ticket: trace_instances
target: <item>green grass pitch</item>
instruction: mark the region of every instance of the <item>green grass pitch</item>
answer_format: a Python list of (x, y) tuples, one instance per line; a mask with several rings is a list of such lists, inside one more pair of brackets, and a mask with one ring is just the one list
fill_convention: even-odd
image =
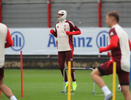
[[(63, 90), (63, 78), (62, 78), (60, 70), (49, 70), (41, 69), (43, 70), (37, 69), (39, 70), (32, 69), (34, 70), (28, 69), (24, 69), (23, 72), (23, 98), (21, 98), (21, 78), (20, 69), (5, 69), (5, 74), (4, 81), (5, 85), (7, 85), (12, 90), (14, 94), (18, 99), (19, 100), (67, 100), (67, 96), (69, 95), (64, 95), (64, 94), (60, 92)], [(93, 81), (90, 76), (91, 70), (75, 70), (76, 73), (75, 73), (77, 81), (77, 86), (78, 84), (77, 90), (76, 90), (74, 95), (71, 95), (71, 100), (104, 100), (104, 96), (100, 88), (96, 85), (95, 86), (95, 90), (96, 96), (95, 96), (92, 94), (93, 90)], [(112, 90), (112, 75), (111, 75), (107, 77), (103, 77), (108, 87)], [(116, 100), (124, 100), (122, 93), (120, 91), (119, 93), (117, 89), (116, 90)], [(9, 100), (2, 92), (1, 94), (1, 100)], [(117, 87), (118, 83), (118, 79), (116, 79), (116, 89)]]

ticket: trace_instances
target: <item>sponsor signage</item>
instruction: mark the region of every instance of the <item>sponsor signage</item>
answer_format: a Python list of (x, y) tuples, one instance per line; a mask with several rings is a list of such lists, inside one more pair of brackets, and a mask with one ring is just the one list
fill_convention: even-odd
[[(51, 34), (50, 33), (50, 28), (9, 28), (10, 33), (13, 40), (13, 46), (5, 49), (5, 54), (8, 55), (19, 55), (21, 50), (23, 53), (23, 55), (56, 55), (58, 54), (57, 50), (56, 41), (57, 39)], [(100, 47), (104, 47), (108, 45), (108, 40), (109, 42), (108, 35), (109, 28), (80, 28), (81, 32), (81, 35), (75, 35), (73, 36), (74, 50), (74, 55), (99, 55), (99, 49)], [(131, 36), (130, 34), (131, 28), (124, 28), (124, 29), (128, 34), (128, 35), (131, 40)], [(106, 55), (106, 52), (105, 52), (101, 54), (104, 55)]]

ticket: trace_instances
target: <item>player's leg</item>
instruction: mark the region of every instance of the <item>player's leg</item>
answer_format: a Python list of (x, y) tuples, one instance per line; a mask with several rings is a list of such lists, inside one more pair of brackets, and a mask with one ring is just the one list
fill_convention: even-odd
[[(73, 67), (73, 56), (72, 51), (67, 51), (66, 54), (66, 62), (68, 66), (68, 61), (71, 61), (71, 67)], [(73, 69), (71, 69), (71, 76), (74, 83), (76, 81), (75, 74), (75, 70)]]
[(9, 98), (11, 99), (9, 100), (17, 100), (15, 96), (13, 94), (10, 88), (9, 89), (6, 85), (5, 86), (3, 81), (4, 73), (4, 67), (0, 68), (0, 90)]
[[(68, 61), (71, 61), (71, 67), (73, 67), (73, 51), (67, 51), (66, 54), (66, 62), (68, 66)], [(75, 75), (75, 70), (73, 69), (71, 69), (71, 75), (73, 83), (72, 84), (74, 92), (75, 91), (77, 87)]]
[[(59, 67), (61, 71), (63, 77), (64, 64), (65, 62), (65, 52), (58, 52), (58, 59)], [(65, 72), (65, 79), (64, 77), (65, 81), (66, 83), (68, 81), (66, 71)]]
[(131, 100), (131, 97), (129, 89), (129, 85), (122, 85), (121, 87), (123, 95), (124, 95), (125, 100)]
[(0, 79), (0, 89), (9, 99), (12, 95), (13, 97), (13, 94), (11, 90), (12, 89), (10, 89), (6, 86), (4, 85), (3, 80), (4, 79)]
[(64, 77), (63, 74), (64, 67), (65, 59), (66, 55), (65, 57), (65, 52), (58, 52), (58, 59), (59, 67), (61, 71), (62, 75), (64, 78), (65, 82), (65, 92), (66, 92), (68, 88), (67, 89), (68, 85), (68, 81), (66, 71), (66, 69), (64, 74), (66, 76)]
[(102, 78), (103, 75), (107, 75), (112, 73), (112, 65), (111, 63), (107, 69), (107, 62), (106, 62), (102, 64), (97, 68), (95, 70), (91, 72), (91, 76), (92, 78), (95, 82), (101, 89), (103, 92), (105, 96), (105, 99), (103, 100), (110, 100), (112, 98), (112, 94), (108, 87), (106, 85), (103, 79)]
[(3, 79), (0, 79), (0, 90), (9, 98), (11, 99), (9, 100), (17, 100), (15, 96), (13, 94), (10, 88), (8, 88), (5, 84), (4, 86)]
[(121, 72), (118, 73), (119, 83), (120, 83), (122, 92), (124, 96), (125, 100), (131, 100), (131, 95), (129, 89), (129, 72), (122, 71), (120, 68)]
[(94, 71), (91, 72), (91, 76), (92, 78), (99, 87), (101, 88), (106, 85), (105, 84), (105, 83), (103, 79), (101, 78), (102, 76), (97, 67), (96, 69), (95, 67)]

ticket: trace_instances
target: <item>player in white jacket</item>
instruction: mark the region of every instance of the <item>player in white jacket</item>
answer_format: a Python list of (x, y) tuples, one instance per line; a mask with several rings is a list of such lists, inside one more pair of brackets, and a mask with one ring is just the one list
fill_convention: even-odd
[[(64, 64), (66, 60), (66, 63), (68, 63), (68, 61), (71, 61), (71, 67), (73, 67), (73, 52), (74, 48), (73, 43), (73, 35), (77, 35), (81, 34), (81, 31), (80, 30), (73, 22), (66, 20), (67, 12), (64, 10), (60, 10), (58, 13), (57, 18), (58, 16), (59, 23), (58, 21), (55, 25), (55, 30), (51, 29), (50, 32), (52, 34), (57, 38), (58, 55), (58, 59), (59, 67), (61, 71), (62, 75), (63, 75)], [(73, 84), (73, 91), (75, 91), (77, 86), (75, 76), (75, 72), (73, 68), (71, 71), (71, 73)], [(65, 88), (65, 92), (67, 91), (68, 83), (68, 81), (66, 71), (65, 72), (65, 81), (66, 83)]]
[(99, 50), (100, 53), (110, 50), (110, 60), (104, 63), (103, 63), (98, 67), (93, 70), (91, 74), (92, 78), (101, 89), (103, 92), (105, 96), (104, 100), (111, 100), (113, 95), (112, 93), (101, 77), (105, 75), (109, 75), (113, 73), (113, 63), (115, 60), (116, 64), (116, 72), (118, 76), (119, 83), (121, 86), (122, 92), (125, 99), (126, 100), (131, 100), (131, 97), (129, 89), (129, 81), (130, 63), (130, 56), (131, 44), (129, 38), (127, 34), (122, 27), (118, 24), (119, 22), (119, 13), (115, 11), (110, 11), (112, 12), (108, 12), (106, 16), (106, 21), (107, 26), (111, 28), (109, 32), (109, 45), (105, 47), (100, 47)]
[(9, 88), (5, 85), (4, 84), (3, 77), (4, 79), (4, 61), (5, 59), (4, 54), (4, 50), (5, 48), (13, 46), (13, 41), (10, 35), (9, 28), (8, 30), (7, 26), (1, 23), (0, 24), (0, 90), (9, 98), (11, 99), (9, 100), (17, 100), (15, 96), (13, 94), (10, 88)]

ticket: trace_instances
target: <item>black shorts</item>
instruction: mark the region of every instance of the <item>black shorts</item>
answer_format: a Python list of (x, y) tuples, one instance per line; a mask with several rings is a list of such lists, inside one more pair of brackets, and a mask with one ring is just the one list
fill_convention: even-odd
[(1, 80), (4, 76), (4, 65), (1, 69), (0, 67), (0, 78)]

